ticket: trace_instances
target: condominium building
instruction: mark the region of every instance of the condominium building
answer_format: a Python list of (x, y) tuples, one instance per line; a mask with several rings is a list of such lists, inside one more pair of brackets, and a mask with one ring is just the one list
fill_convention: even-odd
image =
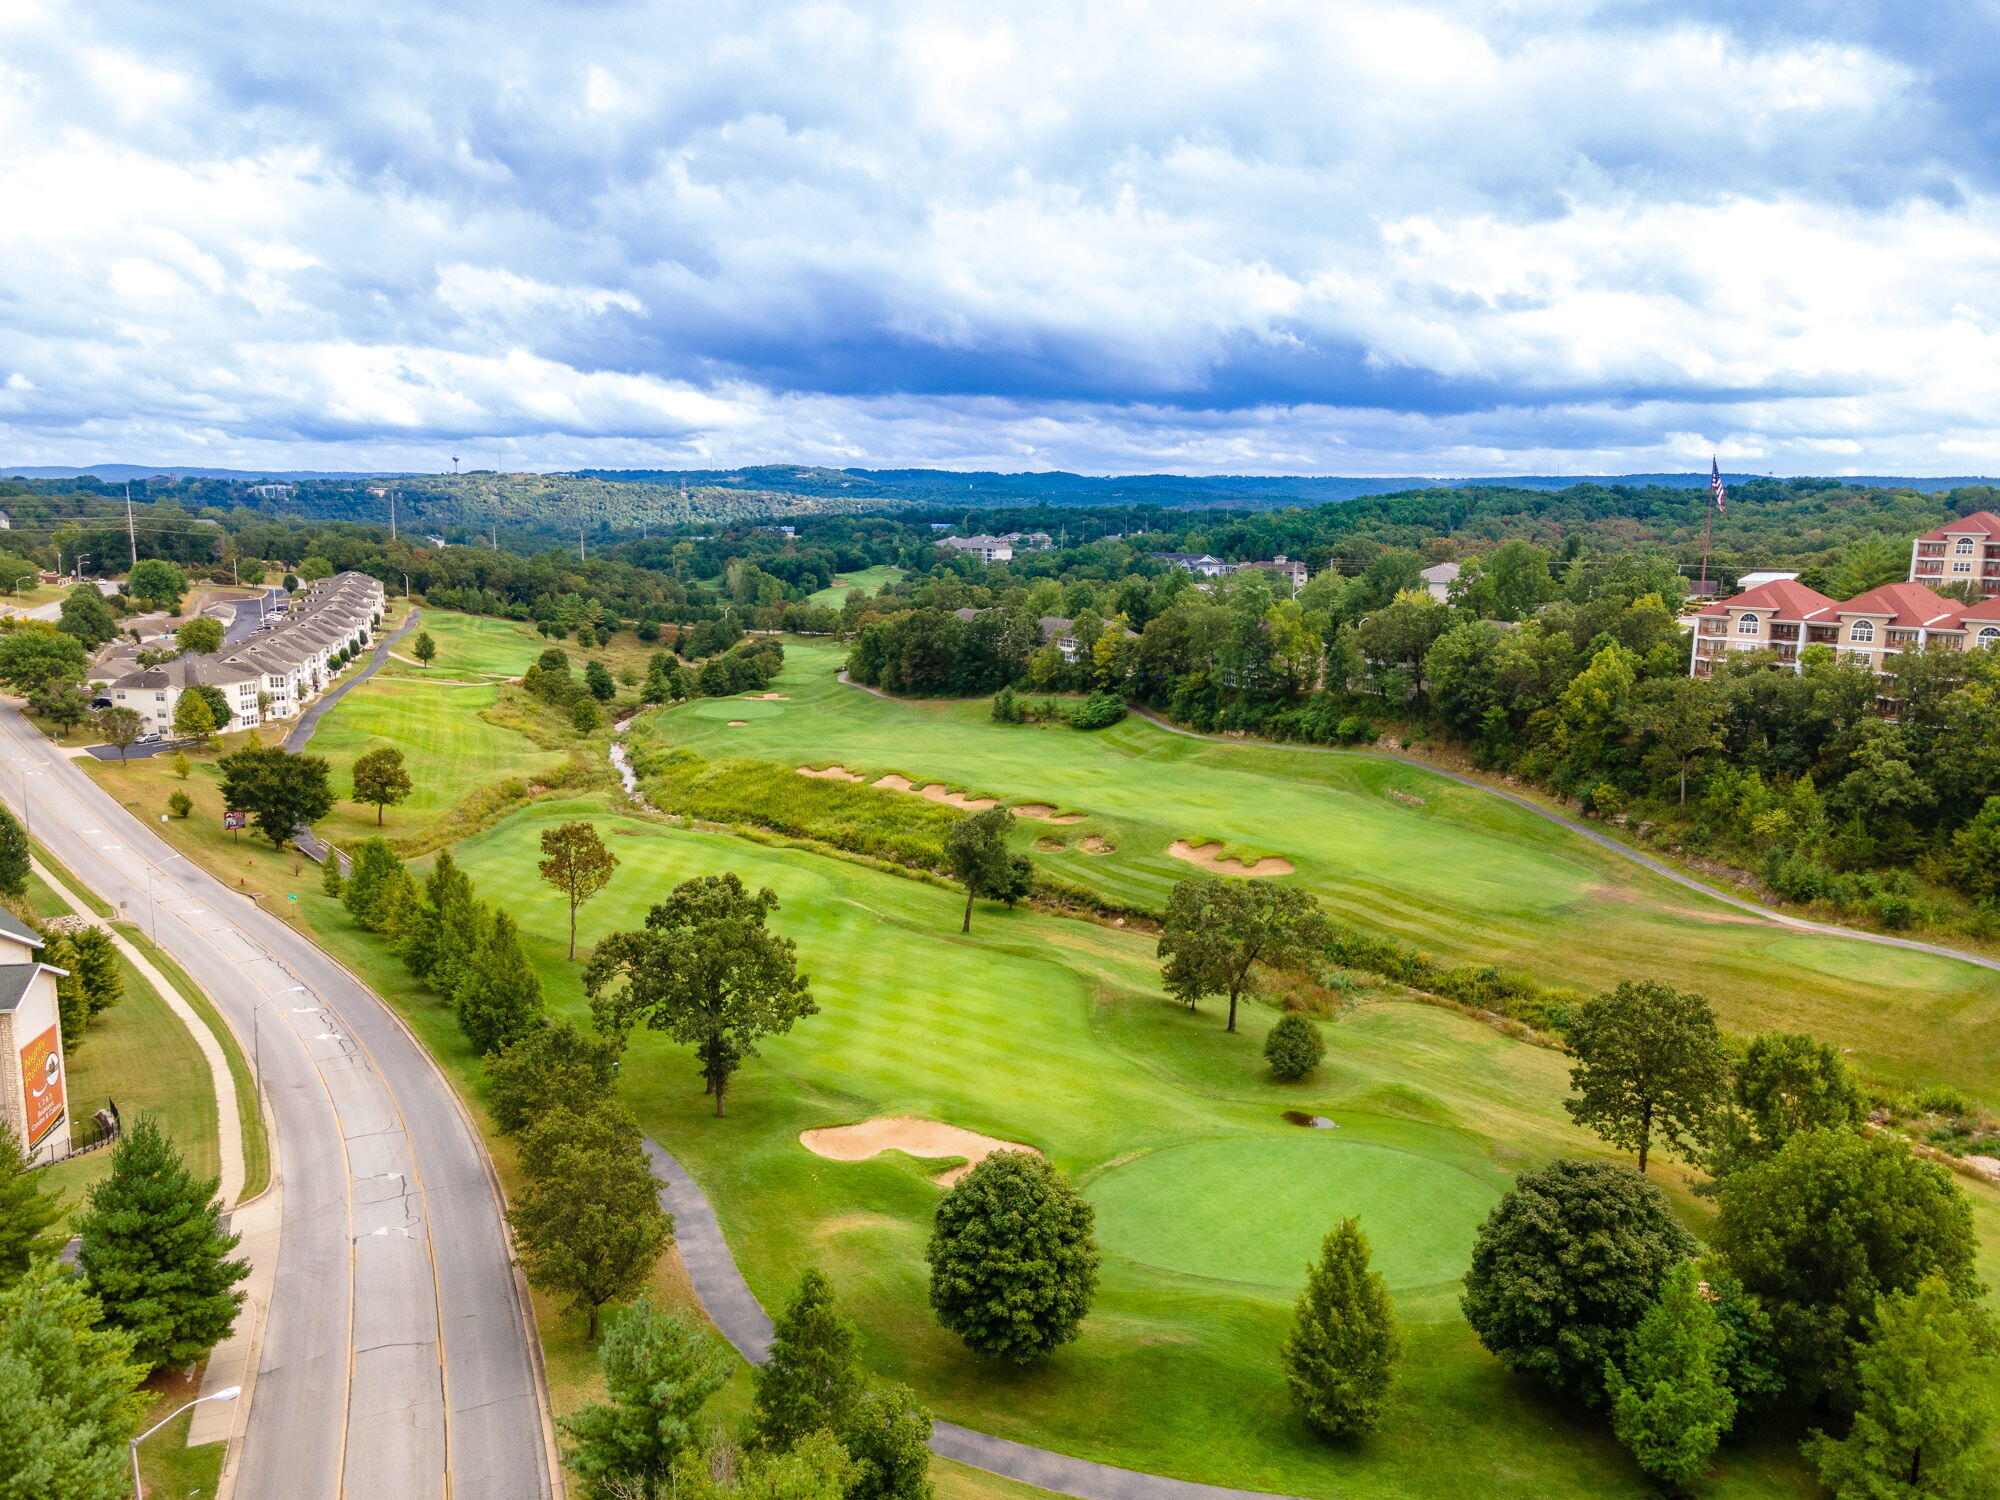
[(231, 706), (231, 718), (222, 731), (246, 729), (266, 720), (292, 717), (321, 692), (333, 675), (332, 658), (343, 650), (358, 647), (379, 622), (385, 605), (382, 583), (366, 574), (347, 572), (322, 581), (295, 596), (286, 614), (275, 625), (214, 656), (184, 655), (162, 665), (139, 670), (113, 680), (106, 690), (114, 706), (128, 707), (141, 714), (145, 732), (170, 734), (179, 698), (196, 684), (219, 688)]
[(2000, 594), (2000, 516), (1983, 510), (1939, 527), (1913, 540), (1909, 581), (1933, 586), (1957, 582), (1973, 582), (1987, 600)]
[(1710, 677), (1717, 661), (1732, 651), (1770, 651), (1780, 664), (1798, 671), (1801, 648), (1819, 643), (1835, 650), (1842, 659), (1864, 662), (1880, 675), (1889, 672), (1892, 657), (1901, 651), (1941, 643), (1964, 651), (2000, 644), (2000, 597), (1971, 606), (1940, 596), (1918, 582), (1888, 583), (1847, 601), (1837, 601), (1794, 580), (1779, 580), (1761, 585), (1696, 611), (1689, 675)]

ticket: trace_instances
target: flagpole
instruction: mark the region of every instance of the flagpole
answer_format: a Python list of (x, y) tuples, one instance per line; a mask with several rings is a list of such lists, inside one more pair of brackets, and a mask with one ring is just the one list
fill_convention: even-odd
[(1709, 559), (1712, 521), (1714, 510), (1714, 500), (1712, 495), (1705, 503), (1704, 542), (1699, 591), (1700, 596), (1705, 602), (1707, 598), (1707, 571)]

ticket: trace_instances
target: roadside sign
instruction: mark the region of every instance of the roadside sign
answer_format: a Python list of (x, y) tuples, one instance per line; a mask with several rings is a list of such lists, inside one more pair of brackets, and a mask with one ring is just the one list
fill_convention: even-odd
[(239, 830), (247, 826), (247, 814), (240, 810), (226, 810), (224, 814), (223, 826), (225, 831)]

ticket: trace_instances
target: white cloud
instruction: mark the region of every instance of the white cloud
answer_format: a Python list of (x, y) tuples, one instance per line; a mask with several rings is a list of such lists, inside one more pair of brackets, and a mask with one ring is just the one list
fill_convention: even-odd
[(908, 0), (815, 0), (665, 12), (637, 1), (580, 8), (508, 0), (468, 13), (307, 0), (213, 12), (142, 0), (47, 4), (0, 13), (0, 334), (0, 463), (309, 454), (313, 464), (415, 462), (441, 444), (491, 436), (519, 464), (755, 460), (1386, 472), (1683, 467), (1703, 444), (1806, 469), (1845, 456), (1916, 471), (1998, 465), (2000, 213), (1989, 163), (1963, 142), (1922, 53), (1709, 18), (1605, 6), (1142, 0), (1104, 7), (1002, 0), (971, 13)]

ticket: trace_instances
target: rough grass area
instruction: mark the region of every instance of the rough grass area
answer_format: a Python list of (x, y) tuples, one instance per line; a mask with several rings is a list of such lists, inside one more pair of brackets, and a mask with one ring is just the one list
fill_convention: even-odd
[[(1088, 812), (1063, 848), (1034, 851), (1039, 868), (1123, 906), (1157, 910), (1190, 866), (1167, 853), (1174, 839), (1199, 837), (1292, 861), (1295, 873), (1270, 878), (1310, 889), (1340, 922), (1413, 943), (1450, 963), (1495, 964), (1557, 984), (1604, 989), (1624, 978), (1660, 977), (1711, 996), (1730, 1030), (1807, 1029), (1852, 1049), (1866, 1075), (1901, 1087), (1946, 1080), (1989, 1105), (2000, 1105), (2000, 972), (1837, 938), (1805, 940), (1664, 880), (1509, 802), (1384, 756), (1211, 743), (1174, 735), (1133, 716), (1104, 732), (993, 724), (985, 702), (900, 702), (836, 682), (845, 649), (835, 643), (788, 637), (786, 669), (772, 687), (790, 699), (732, 729), (685, 704), (643, 717), (635, 732), (702, 755), (751, 758), (782, 767), (837, 762), (871, 780), (889, 771), (975, 788), (1008, 801), (1047, 801)], [(1108, 839), (1115, 853), (1086, 853), (1089, 838)]]
[[(520, 676), (550, 642), (538, 635), (532, 626), (503, 619), (425, 608), (417, 629), (431, 634), (439, 651), (427, 669), (391, 655), (380, 675), (416, 678), (510, 678)], [(397, 644), (395, 652), (410, 658), (415, 632)]]

